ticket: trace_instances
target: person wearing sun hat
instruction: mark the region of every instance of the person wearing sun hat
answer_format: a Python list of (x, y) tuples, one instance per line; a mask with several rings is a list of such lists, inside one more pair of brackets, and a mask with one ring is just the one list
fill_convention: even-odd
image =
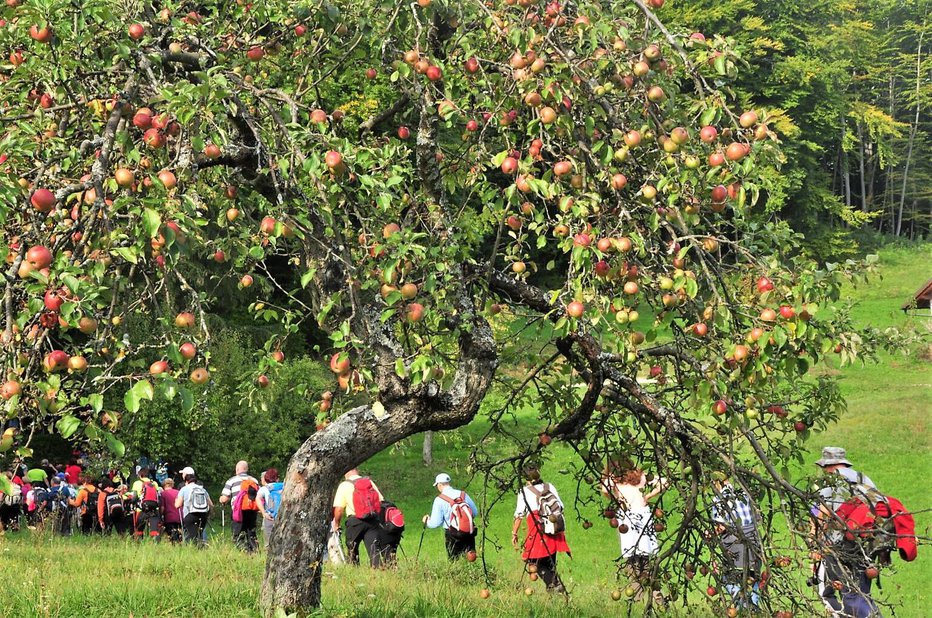
[(856, 541), (846, 540), (836, 520), (835, 511), (859, 491), (876, 491), (877, 487), (871, 479), (854, 468), (844, 448), (829, 446), (822, 449), (821, 458), (814, 463), (830, 478), (818, 491), (818, 501), (811, 509), (815, 519), (816, 541), (822, 548), (823, 557), (815, 567), (819, 588), (820, 597), (832, 616), (852, 616), (856, 618), (871, 615), (875, 608), (871, 595), (871, 580), (865, 574), (865, 566)]

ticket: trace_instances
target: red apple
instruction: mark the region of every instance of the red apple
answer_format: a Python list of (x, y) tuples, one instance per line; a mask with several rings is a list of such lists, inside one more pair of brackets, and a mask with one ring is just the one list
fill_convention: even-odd
[(47, 290), (44, 296), (44, 304), (47, 310), (53, 312), (58, 312), (65, 300), (56, 290)]
[(163, 360), (153, 362), (150, 366), (149, 371), (150, 375), (157, 375), (165, 373), (169, 370), (169, 365), (167, 361)]
[(406, 308), (406, 316), (409, 322), (419, 322), (423, 318), (424, 312), (424, 308), (422, 304), (416, 303), (409, 303)]
[(348, 372), (351, 366), (348, 356), (341, 358), (341, 353), (335, 353), (331, 356), (330, 363), (330, 368), (333, 373), (342, 375)]
[(50, 252), (45, 246), (39, 245), (28, 248), (23, 260), (37, 270), (41, 270), (49, 267), (52, 261), (52, 256)]
[(325, 162), (326, 166), (332, 170), (341, 167), (343, 163), (343, 158), (340, 152), (331, 150), (326, 153), (325, 158)]
[(39, 188), (34, 191), (30, 199), (31, 203), (38, 211), (46, 214), (52, 211), (56, 203), (55, 195), (50, 190), (43, 188)]
[(259, 62), (264, 57), (265, 53), (264, 49), (259, 46), (252, 46), (246, 53), (247, 59), (253, 62)]
[(30, 37), (35, 40), (42, 43), (48, 43), (52, 37), (52, 32), (50, 26), (45, 26), (41, 28), (37, 25), (32, 25), (29, 31)]
[(197, 368), (192, 371), (189, 378), (192, 383), (200, 385), (205, 383), (209, 380), (209, 375), (208, 371), (204, 368)]
[(693, 325), (692, 330), (695, 335), (701, 337), (705, 337), (708, 332), (708, 326), (704, 323), (700, 322)]
[(432, 65), (427, 68), (426, 73), (427, 78), (431, 81), (435, 82), (442, 79), (442, 71), (439, 66)]
[(270, 382), (269, 378), (265, 375), (260, 375), (257, 379), (257, 385), (261, 388), (266, 388), (269, 386)]
[(784, 319), (789, 320), (795, 317), (795, 311), (793, 307), (786, 305), (782, 305), (779, 310), (780, 314)]
[(572, 301), (566, 305), (566, 313), (571, 317), (576, 318), (580, 318), (584, 314), (585, 308), (584, 303), (577, 301)]
[(131, 39), (135, 40), (139, 40), (143, 38), (145, 34), (145, 27), (141, 24), (135, 23), (130, 25), (128, 29), (128, 33)]
[(192, 327), (195, 323), (195, 317), (192, 313), (188, 312), (181, 312), (175, 317), (174, 322), (175, 326), (179, 328), (188, 328)]
[(512, 175), (516, 173), (518, 169), (518, 159), (509, 156), (504, 159), (501, 165), (501, 169), (504, 174)]
[(721, 399), (714, 402), (712, 406), (712, 411), (717, 415), (723, 415), (727, 412), (728, 408), (727, 404), (728, 403)]
[(192, 342), (187, 342), (182, 344), (179, 348), (180, 355), (186, 360), (190, 360), (194, 358), (197, 353), (197, 348)]
[(757, 291), (762, 294), (763, 293), (770, 291), (774, 289), (774, 283), (768, 278), (763, 276), (758, 278), (756, 284)]

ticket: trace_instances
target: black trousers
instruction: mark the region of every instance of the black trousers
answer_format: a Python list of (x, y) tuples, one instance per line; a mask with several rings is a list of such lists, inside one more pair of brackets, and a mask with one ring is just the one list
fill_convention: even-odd
[(163, 522), (163, 531), (169, 538), (172, 543), (177, 543), (182, 541), (182, 522)]
[(20, 504), (9, 505), (7, 504), (0, 504), (0, 521), (4, 529), (17, 530), (19, 525), (19, 519), (22, 508)]
[(475, 544), (476, 534), (465, 534), (458, 531), (447, 528), (445, 531), (445, 543), (449, 559), (454, 560), (466, 554), (471, 551), (475, 551)]
[(545, 584), (548, 591), (563, 592), (564, 588), (557, 572), (557, 554), (555, 553), (547, 557), (526, 560), (529, 565), (534, 564), (537, 568), (537, 574)]
[(360, 564), (359, 549), (360, 544), (364, 544), (372, 567), (377, 568), (382, 565), (383, 554), (379, 540), (379, 529), (377, 523), (359, 519), (355, 517), (349, 517), (346, 522), (346, 530), (345, 534), (347, 547), (347, 558), (350, 563), (356, 565)]
[(184, 542), (203, 544), (203, 539), (202, 534), (207, 524), (208, 513), (189, 513), (183, 518)]
[(149, 536), (154, 538), (156, 541), (160, 540), (160, 533), (161, 519), (157, 507), (149, 507), (136, 511), (134, 527), (134, 536), (140, 538), (144, 535), (147, 527), (149, 531)]
[(88, 535), (98, 530), (98, 523), (96, 511), (92, 513), (89, 508), (86, 512), (80, 515), (80, 529), (82, 534)]
[(257, 534), (256, 529), (257, 525), (258, 511), (244, 511), (241, 511), (242, 522), (233, 522), (233, 531), (234, 541), (237, 546), (250, 553), (257, 551), (258, 547)]

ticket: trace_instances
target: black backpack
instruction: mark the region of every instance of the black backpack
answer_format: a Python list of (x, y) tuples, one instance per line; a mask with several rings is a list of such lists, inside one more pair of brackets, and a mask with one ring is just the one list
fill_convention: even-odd
[(97, 513), (97, 508), (100, 490), (96, 488), (93, 492), (91, 492), (86, 490), (86, 503), (87, 509), (93, 513)]
[(108, 493), (104, 499), (105, 517), (111, 521), (118, 521), (125, 515), (125, 509), (123, 499), (116, 491)]

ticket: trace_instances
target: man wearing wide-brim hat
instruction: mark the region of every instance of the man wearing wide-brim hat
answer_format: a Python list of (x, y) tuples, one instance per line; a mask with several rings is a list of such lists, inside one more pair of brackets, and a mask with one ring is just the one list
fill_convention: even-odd
[[(819, 490), (819, 502), (811, 508), (820, 530), (818, 540), (823, 547), (823, 558), (818, 566), (818, 577), (820, 597), (833, 616), (851, 616), (858, 617), (871, 615), (876, 607), (871, 598), (871, 580), (865, 576), (864, 556), (855, 541), (846, 540), (833, 513), (847, 500), (853, 496), (868, 490), (877, 490), (876, 486), (870, 478), (854, 469), (843, 447), (824, 447), (820, 459), (815, 462), (826, 474), (834, 477)], [(841, 592), (841, 601), (837, 596)]]

